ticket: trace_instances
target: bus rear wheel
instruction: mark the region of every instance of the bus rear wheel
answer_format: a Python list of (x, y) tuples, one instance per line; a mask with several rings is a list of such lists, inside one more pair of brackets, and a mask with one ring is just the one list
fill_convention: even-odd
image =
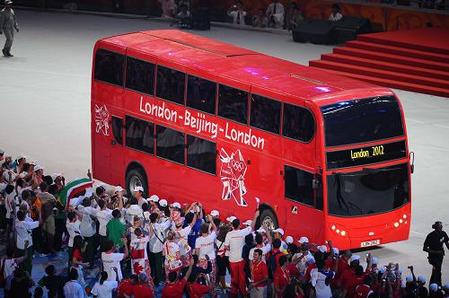
[(137, 186), (139, 186), (143, 187), (145, 195), (146, 194), (148, 194), (148, 188), (146, 176), (142, 169), (134, 168), (127, 172), (126, 179), (126, 188), (129, 196), (132, 196), (132, 194), (134, 190)]
[(273, 212), (269, 209), (264, 209), (266, 210), (263, 210), (259, 217), (259, 220), (260, 226), (265, 228), (266, 229), (273, 230), (277, 228), (278, 228), (278, 223), (277, 218)]

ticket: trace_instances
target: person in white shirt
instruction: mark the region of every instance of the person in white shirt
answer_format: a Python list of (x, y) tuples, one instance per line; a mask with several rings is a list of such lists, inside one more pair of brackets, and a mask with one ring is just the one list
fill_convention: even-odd
[[(116, 274), (117, 278), (115, 281), (108, 280), (108, 276), (107, 272), (103, 271), (100, 274), (100, 278), (98, 282), (96, 282), (91, 292), (95, 297), (100, 298), (112, 298), (113, 296), (113, 292), (118, 286), (119, 281), (118, 276), (119, 275)], [(117, 273), (117, 269), (113, 268), (115, 273), (116, 272)]]
[(150, 222), (149, 226), (150, 230), (149, 252), (149, 256), (151, 271), (153, 280), (156, 287), (163, 278), (163, 257), (162, 255), (163, 245), (165, 241), (165, 235), (167, 230), (171, 227), (172, 223), (170, 219), (163, 220), (159, 223), (159, 213), (152, 213), (150, 216)]
[(262, 261), (266, 262), (266, 258), (265, 256), (270, 252), (272, 247), (271, 245), (271, 241), (272, 241), (270, 233), (266, 234), (268, 238), (268, 243), (264, 243), (262, 234), (258, 232), (256, 232), (255, 238), (256, 246), (250, 249), (249, 254), (249, 259), (252, 263), (253, 259), (254, 250), (259, 249), (262, 251), (262, 256), (261, 254)]
[(339, 5), (337, 4), (333, 4), (332, 6), (332, 10), (328, 20), (331, 21), (338, 21), (342, 19), (343, 17), (342, 13), (341, 15), (341, 10)]
[(241, 1), (237, 1), (236, 4), (231, 7), (227, 12), (228, 16), (232, 17), (233, 21), (233, 24), (244, 25), (245, 25), (245, 18), (247, 14), (247, 12), (243, 10), (243, 6)]
[(129, 207), (125, 209), (125, 216), (126, 222), (130, 224), (131, 226), (134, 225), (134, 218), (137, 217), (144, 219), (143, 218), (143, 211), (141, 207), (139, 206), (136, 198), (130, 198), (129, 202), (130, 204), (130, 206)]
[[(32, 236), (32, 230), (39, 226), (39, 221), (32, 221), (32, 219), (26, 216), (26, 215), (21, 209), (17, 213), (17, 219), (15, 223), (17, 256), (24, 256), (27, 249), (27, 258), (24, 262), (24, 268), (31, 276), (32, 266), (33, 247)], [(28, 243), (28, 247), (26, 249), (25, 245), (26, 241)]]
[(3, 275), (6, 281), (7, 279), (8, 281), (8, 277), (12, 277), (14, 272), (16, 268), (28, 258), (28, 251), (27, 249), (29, 245), (29, 241), (25, 241), (25, 255), (21, 257), (15, 258), (14, 257), (14, 249), (13, 247), (9, 247), (6, 252), (6, 257), (1, 259), (0, 262), (0, 267), (3, 268)]
[(212, 265), (212, 270), (210, 274), (210, 281), (211, 287), (215, 288), (216, 280), (216, 260), (215, 262), (216, 256), (215, 249), (216, 231), (216, 227), (214, 223), (211, 215), (208, 215), (208, 220), (210, 224), (204, 222), (201, 226), (201, 236), (198, 237), (195, 242), (195, 254), (201, 259), (208, 257)]
[(91, 207), (91, 198), (85, 198), (82, 205), (78, 206), (79, 211), (77, 214), (82, 217), (80, 225), (80, 232), (83, 239), (87, 242), (86, 253), (86, 259), (90, 264), (92, 268), (94, 265), (94, 260), (96, 253), (97, 248), (96, 233), (96, 225), (92, 217), (95, 217), (97, 212), (95, 208)]
[(95, 215), (99, 223), (99, 228), (98, 232), (100, 240), (100, 249), (103, 250), (105, 241), (107, 240), (107, 229), (106, 227), (108, 222), (113, 218), (112, 214), (112, 210), (111, 210), (106, 207), (106, 203), (103, 199), (99, 199), (98, 202), (98, 206), (100, 210), (97, 211)]
[(149, 241), (149, 236), (144, 234), (143, 229), (139, 227), (134, 230), (135, 237), (131, 239), (130, 245), (131, 265), (132, 273), (135, 274), (145, 273), (149, 278), (151, 275), (151, 271), (147, 251), (147, 245)]
[(268, 25), (269, 27), (280, 28), (283, 26), (284, 22), (285, 10), (283, 4), (280, 3), (279, 0), (273, 0), (269, 5), (266, 11), (266, 15), (268, 20)]
[(229, 250), (229, 259), (231, 271), (231, 296), (235, 297), (238, 296), (239, 292), (244, 296), (248, 295), (247, 294), (246, 283), (246, 276), (244, 268), (245, 266), (245, 262), (242, 257), (242, 249), (245, 243), (245, 237), (253, 231), (255, 224), (260, 212), (257, 210), (253, 219), (252, 224), (244, 229), (240, 229), (240, 223), (239, 219), (234, 219), (232, 223), (233, 231), (228, 232), (225, 239), (224, 244), (226, 249)]
[[(108, 273), (108, 280), (113, 281), (117, 279), (121, 280), (123, 279), (122, 270), (121, 272), (120, 262), (128, 257), (128, 248), (126, 244), (124, 246), (124, 253), (116, 253), (114, 243), (109, 240), (105, 244), (105, 251), (101, 255), (103, 266), (104, 271)], [(122, 239), (125, 244), (127, 241), (126, 237)], [(118, 269), (116, 274), (114, 268)]]
[(68, 253), (69, 267), (70, 265), (70, 261), (72, 254), (74, 239), (76, 236), (80, 236), (80, 222), (75, 212), (71, 211), (70, 210), (67, 214), (66, 228), (69, 236), (68, 245)]
[(69, 281), (66, 282), (63, 288), (64, 296), (67, 298), (67, 297), (74, 298), (85, 298), (86, 294), (84, 289), (78, 281), (78, 271), (74, 268), (72, 268), (69, 273)]
[[(330, 286), (329, 280), (334, 278), (335, 274), (333, 271), (329, 270), (329, 268), (325, 268), (323, 262), (317, 262), (317, 268), (312, 269), (310, 273), (311, 277), (311, 285), (315, 288), (316, 296), (318, 298), (327, 298), (332, 297), (332, 294)], [(328, 280), (326, 283), (326, 279)]]
[(143, 187), (139, 186), (137, 186), (134, 190), (133, 195), (137, 202), (140, 208), (144, 203), (146, 203), (147, 202), (143, 196), (144, 191)]

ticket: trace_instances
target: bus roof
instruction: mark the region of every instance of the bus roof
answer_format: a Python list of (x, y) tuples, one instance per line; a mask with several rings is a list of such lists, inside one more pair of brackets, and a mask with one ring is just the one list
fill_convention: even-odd
[(284, 100), (295, 103), (294, 98), (311, 101), (317, 104), (322, 105), (335, 100), (335, 96), (352, 93), (357, 89), (372, 89), (385, 94), (392, 94), (389, 89), (375, 86), (368, 83), (333, 74), (319, 69), (305, 66), (215, 40), (177, 30), (153, 30), (132, 33), (110, 37), (103, 39), (99, 42), (126, 48), (131, 56), (133, 51), (155, 58), (163, 64), (181, 71), (195, 71), (208, 74), (210, 79), (214, 79), (233, 85), (251, 87), (256, 94), (259, 89), (272, 93), (274, 97), (279, 94)]

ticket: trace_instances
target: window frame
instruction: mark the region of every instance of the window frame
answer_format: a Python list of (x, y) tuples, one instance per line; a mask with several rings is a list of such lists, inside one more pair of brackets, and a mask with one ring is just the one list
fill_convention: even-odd
[[(156, 150), (156, 138), (155, 136), (156, 132), (155, 130), (156, 124), (153, 122), (143, 119), (140, 118), (130, 114), (125, 114), (124, 120), (125, 118), (124, 125), (124, 133), (125, 135), (123, 147), (127, 148), (128, 149), (143, 153), (148, 155), (155, 156)], [(130, 117), (138, 120), (141, 121), (149, 123), (153, 125), (153, 153), (148, 152), (134, 147), (130, 147), (128, 144), (127, 139), (127, 129), (126, 125), (127, 123), (126, 118), (127, 118)]]
[[(216, 81), (207, 79), (200, 76), (195, 75), (191, 73), (186, 73), (186, 80), (185, 93), (184, 106), (187, 108), (204, 113), (209, 115), (218, 116), (218, 103), (219, 97), (218, 99), (219, 89), (219, 85), (221, 84)], [(194, 77), (211, 82), (215, 84), (214, 105), (214, 109), (213, 113), (210, 113), (191, 106), (187, 105), (188, 97), (189, 77)]]
[[(185, 161), (185, 166), (188, 168), (217, 177), (217, 143), (212, 141), (210, 141), (204, 138), (192, 135), (192, 134), (185, 133), (185, 150), (186, 154)], [(215, 173), (208, 172), (198, 168), (193, 167), (188, 165), (188, 138), (189, 136), (197, 138), (203, 140), (207, 141), (214, 144), (215, 146)]]
[[(284, 164), (283, 176), (284, 184), (284, 194), (283, 194), (285, 199), (294, 203), (299, 204), (306, 207), (312, 208), (317, 211), (324, 212), (324, 204), (325, 206), (324, 194), (323, 175), (319, 173), (313, 171), (305, 170), (306, 169), (300, 167), (294, 166), (288, 164)], [(316, 190), (315, 190), (312, 185), (312, 190), (313, 198), (312, 196), (313, 204), (314, 205), (310, 205), (306, 203), (298, 201), (292, 198), (286, 196), (286, 167), (289, 167), (294, 169), (298, 171), (302, 171), (312, 175), (312, 182), (313, 184), (313, 179), (315, 179), (317, 174), (321, 176), (321, 180), (318, 186), (322, 188), (321, 193), (321, 209), (317, 208), (317, 201)]]
[[(124, 89), (127, 90), (141, 94), (145, 96), (150, 96), (155, 97), (156, 90), (157, 84), (156, 86), (157, 72), (157, 65), (156, 63), (141, 59), (131, 55), (125, 55), (125, 59), (124, 80)], [(153, 65), (153, 92), (151, 93), (147, 93), (127, 87), (128, 71), (128, 58), (129, 58)]]
[[(216, 84), (218, 85), (217, 90), (216, 111), (216, 116), (226, 120), (240, 125), (249, 126), (250, 118), (250, 96), (251, 92), (249, 91), (245, 91), (244, 89), (238, 88), (232, 86), (219, 83)], [(247, 107), (246, 116), (246, 123), (243, 123), (233, 119), (227, 118), (224, 116), (219, 115), (220, 99), (220, 86), (223, 86), (239, 90), (247, 93), (246, 100)]]
[[(124, 146), (125, 141), (123, 137), (123, 134), (125, 130), (126, 133), (126, 125), (124, 130), (124, 126), (124, 121), (123, 117), (115, 116), (116, 115), (111, 115), (111, 126), (112, 138), (115, 143), (121, 146)], [(114, 119), (120, 120), (121, 123), (120, 128), (120, 136), (121, 140), (118, 140), (115, 133), (114, 132)]]
[[(182, 165), (186, 166), (186, 133), (173, 128), (158, 124), (154, 124), (155, 134), (155, 139), (154, 137), (155, 143), (155, 152), (154, 156), (163, 160), (164, 160), (175, 163), (175, 164)], [(162, 156), (158, 155), (158, 151), (159, 151), (157, 147), (158, 134), (157, 129), (158, 126), (162, 127), (166, 129), (169, 129), (182, 134), (183, 136), (183, 159), (184, 159), (182, 163)]]
[[(117, 51), (112, 50), (105, 48), (100, 47), (96, 49), (94, 58), (94, 62), (93, 79), (96, 82), (107, 84), (111, 86), (124, 88), (126, 79), (126, 54), (123, 54)], [(124, 61), (123, 60), (122, 79), (122, 83), (121, 85), (112, 83), (110, 82), (99, 79), (96, 78), (96, 72), (97, 66), (96, 68), (97, 57), (97, 53), (100, 51), (105, 51), (118, 55), (122, 56)]]
[[(253, 129), (254, 129), (267, 133), (271, 134), (275, 136), (283, 137), (282, 132), (283, 134), (283, 112), (284, 102), (266, 96), (253, 93), (249, 92), (249, 117), (248, 126)], [(279, 132), (274, 132), (259, 128), (252, 125), (251, 124), (252, 116), (251, 118), (252, 112), (252, 100), (251, 100), (253, 95), (262, 97), (278, 103), (280, 104), (279, 119)]]
[[(155, 64), (155, 79), (154, 84), (155, 84), (153, 97), (177, 105), (186, 107), (187, 83), (187, 81), (188, 73), (184, 71), (179, 70), (179, 69), (161, 64)], [(184, 74), (184, 87), (183, 94), (182, 103), (177, 102), (166, 98), (160, 97), (157, 89), (159, 85), (158, 74), (159, 67), (162, 67), (167, 69), (176, 71)]]
[[(281, 137), (304, 144), (309, 144), (313, 142), (316, 136), (317, 132), (317, 123), (316, 118), (314, 114), (311, 109), (306, 106), (302, 106), (294, 104), (283, 102), (282, 106), (282, 110), (281, 117), (282, 115), (281, 124), (282, 126), (280, 134)], [(284, 135), (284, 121), (285, 109), (286, 105), (289, 105), (301, 108), (307, 111), (311, 114), (313, 121), (313, 128), (314, 128), (312, 136), (308, 142), (297, 139)]]

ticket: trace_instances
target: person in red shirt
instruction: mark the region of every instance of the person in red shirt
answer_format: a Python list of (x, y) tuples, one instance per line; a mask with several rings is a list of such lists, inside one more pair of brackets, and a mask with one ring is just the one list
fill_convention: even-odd
[(370, 294), (374, 293), (373, 292), (371, 288), (372, 279), (371, 276), (366, 276), (364, 280), (363, 284), (357, 285), (355, 289), (355, 297), (366, 298), (368, 298)]
[(290, 282), (290, 278), (288, 274), (286, 269), (288, 264), (288, 260), (286, 255), (282, 255), (279, 259), (279, 266), (276, 270), (274, 274), (274, 280), (273, 280), (275, 292), (275, 297), (278, 298), (282, 298), (285, 290), (287, 286)]
[(148, 278), (146, 274), (141, 272), (138, 276), (138, 282), (137, 284), (133, 286), (131, 291), (133, 296), (131, 297), (136, 298), (153, 298), (154, 296), (154, 291), (152, 287), (148, 284)]
[(262, 298), (266, 296), (268, 276), (268, 268), (265, 262), (262, 260), (263, 252), (261, 249), (255, 249), (253, 253), (253, 259), (251, 268), (251, 273), (252, 281), (250, 285), (250, 293), (251, 297), (257, 298), (261, 297)]
[(133, 293), (133, 288), (138, 282), (138, 276), (134, 274), (132, 275), (131, 275), (129, 279), (123, 279), (120, 283), (117, 289), (117, 297), (120, 298), (131, 297), (131, 296)]
[(184, 277), (180, 279), (178, 279), (178, 273), (175, 271), (170, 272), (168, 275), (168, 282), (165, 286), (162, 292), (162, 298), (182, 298), (183, 296), (184, 291), (186, 287), (188, 278), (189, 278), (192, 272), (193, 262), (193, 258), (186, 273)]
[[(190, 277), (189, 282), (187, 285), (187, 291), (189, 295), (190, 298), (201, 298), (210, 293), (211, 289), (210, 282), (206, 275), (202, 274), (195, 274), (195, 276), (191, 275), (191, 279)], [(198, 279), (201, 278), (205, 280), (207, 284), (201, 284)]]
[(363, 284), (366, 275), (365, 274), (363, 267), (359, 265), (355, 267), (354, 273), (355, 273), (351, 278), (347, 280), (347, 285), (346, 287), (347, 293), (346, 297), (355, 297), (356, 293), (355, 290), (357, 286)]

